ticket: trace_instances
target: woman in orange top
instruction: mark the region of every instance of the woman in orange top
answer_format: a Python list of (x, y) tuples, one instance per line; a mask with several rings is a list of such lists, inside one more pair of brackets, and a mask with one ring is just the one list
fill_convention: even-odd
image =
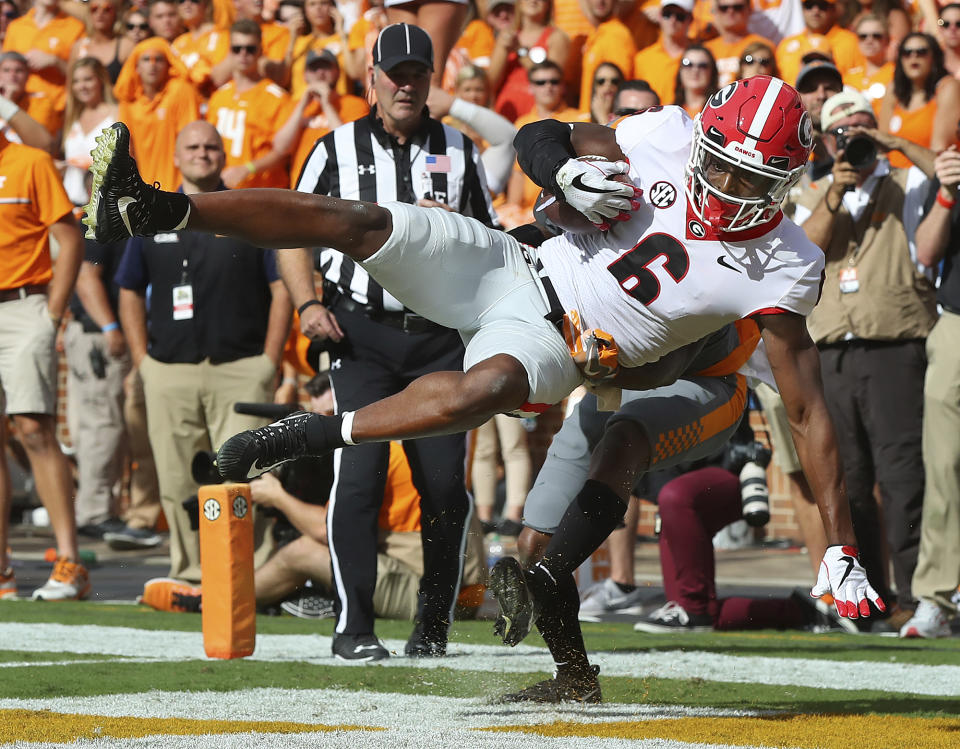
[[(878, 17), (883, 21), (887, 32), (885, 55), (886, 59), (892, 62), (896, 59), (897, 51), (900, 43), (913, 28), (910, 12), (904, 6), (903, 0), (860, 0), (857, 4), (853, 6), (854, 14), (845, 18), (850, 22), (843, 24), (848, 28), (856, 31), (862, 18), (868, 14)], [(838, 24), (843, 23), (843, 19), (838, 19)]]
[[(520, 0), (515, 11), (514, 22), (499, 32), (490, 60), (489, 75), (492, 90), (499, 92), (496, 98), (495, 111), (513, 121), (530, 110), (534, 104), (527, 77), (528, 70), (534, 65), (548, 59), (565, 68), (570, 48), (570, 41), (566, 33), (552, 25), (552, 0)], [(491, 5), (495, 5), (498, 0), (492, 0)]]
[(684, 54), (676, 80), (674, 104), (682, 106), (692, 118), (700, 112), (708, 100), (719, 88), (719, 74), (715, 60), (711, 52), (704, 45), (691, 45)]
[(887, 60), (888, 34), (886, 21), (878, 15), (869, 13), (860, 16), (855, 26), (859, 49), (864, 59), (864, 64), (850, 69), (843, 76), (843, 83), (859, 91), (877, 107), (893, 81), (894, 63)]
[[(960, 118), (960, 82), (947, 73), (943, 61), (943, 52), (933, 36), (925, 33), (913, 32), (905, 37), (899, 48), (892, 86), (881, 101), (878, 128), (937, 151), (944, 149), (955, 142), (957, 122)], [(900, 152), (890, 152), (890, 161), (893, 166), (905, 167), (911, 164)]]
[(132, 40), (120, 34), (119, 21), (122, 0), (91, 0), (87, 5), (86, 34), (75, 43), (71, 52), (70, 63), (85, 57), (91, 57), (100, 61), (106, 68), (111, 84), (116, 82), (123, 64), (135, 45)]

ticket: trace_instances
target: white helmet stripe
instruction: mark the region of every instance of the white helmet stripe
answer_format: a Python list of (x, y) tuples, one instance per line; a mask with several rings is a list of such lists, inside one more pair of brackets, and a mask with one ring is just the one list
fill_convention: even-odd
[(748, 137), (759, 138), (762, 133), (765, 124), (781, 91), (784, 84), (780, 79), (775, 78), (771, 78), (767, 89), (759, 105), (756, 113), (747, 133)]

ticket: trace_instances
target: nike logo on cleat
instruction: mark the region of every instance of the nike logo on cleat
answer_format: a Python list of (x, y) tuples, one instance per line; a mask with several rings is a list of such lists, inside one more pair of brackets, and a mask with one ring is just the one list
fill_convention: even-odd
[(124, 224), (128, 233), (132, 237), (134, 236), (134, 232), (132, 228), (127, 212), (130, 205), (138, 202), (137, 199), (127, 196), (118, 198), (117, 202), (117, 206)]
[(571, 183), (573, 187), (586, 192), (605, 194), (619, 192), (619, 189), (608, 190), (591, 187), (584, 185), (582, 181), (583, 175), (578, 174), (573, 179)]
[(729, 264), (725, 256), (720, 255), (717, 259), (717, 263), (722, 266), (740, 274), (741, 270)]

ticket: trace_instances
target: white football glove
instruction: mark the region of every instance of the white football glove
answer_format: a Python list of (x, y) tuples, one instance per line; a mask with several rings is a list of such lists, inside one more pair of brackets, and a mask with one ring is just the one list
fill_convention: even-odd
[(830, 592), (833, 596), (837, 611), (840, 616), (855, 619), (861, 616), (868, 617), (870, 613), (868, 601), (873, 602), (878, 610), (885, 611), (886, 607), (883, 601), (868, 581), (866, 572), (859, 562), (857, 548), (849, 545), (832, 545), (827, 548), (821, 563), (816, 583), (809, 594), (816, 599)]
[(616, 174), (627, 174), (630, 165), (623, 161), (610, 161), (604, 160), (592, 161), (568, 159), (555, 174), (557, 185), (561, 188), (565, 201), (594, 224), (610, 226), (607, 219), (615, 219), (622, 215), (626, 219), (630, 210), (639, 207), (635, 200), (636, 188), (607, 178)]

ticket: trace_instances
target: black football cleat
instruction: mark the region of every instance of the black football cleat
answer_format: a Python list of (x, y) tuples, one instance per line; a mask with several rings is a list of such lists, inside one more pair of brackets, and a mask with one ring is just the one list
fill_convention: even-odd
[(576, 672), (572, 670), (558, 670), (554, 678), (542, 681), (513, 693), (509, 693), (499, 698), (499, 703), (521, 703), (526, 702), (544, 704), (577, 703), (584, 704), (597, 704), (603, 700), (598, 678), (599, 666), (589, 666), (585, 672)]
[(445, 657), (447, 644), (447, 627), (436, 626), (430, 629), (418, 617), (415, 621), (415, 627), (404, 647), (404, 654), (409, 657), (422, 658)]
[(507, 646), (515, 646), (527, 636), (535, 623), (539, 610), (527, 584), (523, 568), (517, 560), (511, 557), (503, 557), (495, 563), (490, 574), (490, 590), (498, 602), (499, 613), (494, 626), (494, 633), (501, 637)]
[(119, 241), (135, 236), (152, 236), (161, 231), (174, 231), (185, 227), (189, 213), (189, 200), (185, 195), (165, 192), (159, 189), (159, 184), (149, 185), (142, 180), (135, 161), (130, 154), (130, 132), (124, 123), (116, 122), (95, 138), (97, 144), (91, 154), (92, 160), (91, 171), (93, 176), (90, 201), (86, 207), (83, 222), (88, 227), (85, 237), (103, 243)]
[(314, 413), (301, 411), (294, 413), (264, 427), (245, 431), (231, 437), (217, 450), (216, 465), (219, 473), (225, 480), (233, 482), (246, 482), (284, 463), (308, 455), (306, 429), (309, 422), (321, 417)]

